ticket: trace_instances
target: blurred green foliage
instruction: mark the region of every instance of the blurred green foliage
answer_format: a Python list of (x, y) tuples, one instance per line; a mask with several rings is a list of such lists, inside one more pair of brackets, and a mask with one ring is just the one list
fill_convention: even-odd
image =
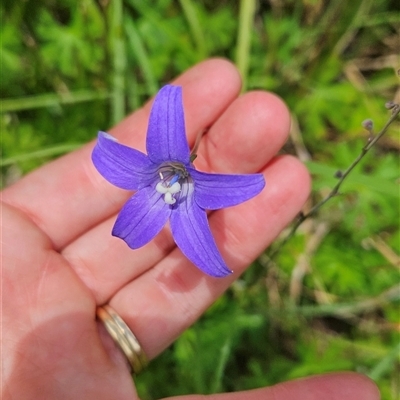
[[(164, 83), (202, 59), (213, 56), (222, 56), (237, 61), (247, 86), (243, 90), (260, 89), (275, 91), (287, 102), (298, 125), (295, 135), (301, 137), (311, 157), (307, 164), (314, 178), (312, 201), (316, 202), (335, 184), (334, 171), (347, 168), (359, 153), (370, 135), (361, 127), (361, 121), (371, 117), (378, 130), (389, 117), (383, 103), (389, 100), (399, 101), (397, 68), (400, 19), (396, 1), (355, 0), (350, 2), (313, 0), (236, 1), (150, 0), (26, 0), (22, 2), (4, 0), (1, 5), (1, 89), (2, 177), (5, 183), (58, 155), (94, 138), (98, 130), (107, 128), (133, 109), (137, 108)], [(281, 251), (272, 267), (265, 269), (265, 256), (260, 258), (200, 320), (189, 329), (135, 381), (143, 400), (192, 392), (205, 393), (253, 388), (311, 374), (340, 370), (354, 370), (370, 375), (380, 387), (383, 399), (395, 399), (399, 389), (399, 293), (395, 286), (399, 281), (399, 147), (397, 122), (343, 184), (341, 195), (331, 200)], [(321, 224), (326, 224), (326, 232), (310, 255), (305, 279), (296, 281), (297, 265)], [(285, 148), (288, 152), (296, 152), (291, 140)], [(301, 294), (296, 297), (292, 288), (297, 284)]]

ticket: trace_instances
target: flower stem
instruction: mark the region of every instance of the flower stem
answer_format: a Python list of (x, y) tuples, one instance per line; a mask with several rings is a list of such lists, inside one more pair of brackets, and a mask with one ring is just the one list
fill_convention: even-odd
[(190, 159), (191, 163), (192, 162), (197, 158), (197, 152), (201, 139), (205, 133), (209, 130), (209, 128), (205, 128), (198, 133), (195, 143), (191, 152)]

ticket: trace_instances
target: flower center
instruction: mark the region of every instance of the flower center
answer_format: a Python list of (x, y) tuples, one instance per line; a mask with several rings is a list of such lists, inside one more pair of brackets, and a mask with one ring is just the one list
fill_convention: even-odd
[(156, 191), (159, 193), (164, 195), (164, 199), (165, 203), (171, 205), (176, 203), (176, 199), (174, 196), (181, 191), (181, 186), (189, 176), (189, 175), (183, 164), (177, 163), (173, 163), (164, 164), (159, 170), (159, 175), (161, 180), (156, 186)]

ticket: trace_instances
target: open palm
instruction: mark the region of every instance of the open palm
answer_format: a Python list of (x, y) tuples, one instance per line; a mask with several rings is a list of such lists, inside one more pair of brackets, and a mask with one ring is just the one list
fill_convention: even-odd
[[(238, 97), (240, 79), (233, 66), (224, 60), (209, 60), (191, 69), (174, 82), (182, 86), (188, 139), (192, 145), (198, 132), (210, 127), (200, 145), (196, 167), (203, 171), (230, 173), (262, 172), (268, 184), (260, 195), (242, 205), (210, 213), (209, 220), (216, 242), (233, 275), (223, 279), (209, 278), (192, 265), (175, 246), (167, 225), (151, 243), (135, 251), (130, 250), (123, 241), (110, 235), (117, 213), (130, 194), (111, 185), (100, 176), (91, 163), (92, 143), (37, 170), (2, 192), (3, 366), (2, 399), (137, 399), (126, 361), (95, 316), (97, 306), (107, 303), (113, 307), (136, 335), (150, 359), (156, 356), (200, 316), (260, 252), (269, 244), (300, 210), (309, 193), (309, 179), (306, 169), (293, 157), (276, 155), (286, 139), (290, 121), (286, 107), (276, 96), (263, 92), (254, 92)], [(223, 399), (319, 399), (323, 392), (325, 399), (378, 399), (377, 391), (370, 382), (356, 374), (337, 374), (281, 384), (275, 387), (250, 392), (214, 396)], [(123, 143), (143, 151), (150, 103), (109, 131)]]

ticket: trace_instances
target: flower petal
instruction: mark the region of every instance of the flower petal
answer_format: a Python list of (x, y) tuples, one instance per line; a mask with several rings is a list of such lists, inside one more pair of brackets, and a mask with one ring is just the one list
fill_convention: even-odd
[(180, 86), (167, 85), (162, 88), (156, 96), (151, 110), (148, 128), (146, 145), (149, 158), (155, 163), (160, 163), (170, 161), (177, 161), (188, 165), (190, 158), (190, 151), (186, 136), (182, 98), (182, 90)]
[(214, 174), (210, 174), (194, 170), (192, 167), (187, 169), (194, 181), (194, 195), (196, 203), (202, 208), (207, 209), (214, 210), (236, 205), (248, 200), (261, 192), (265, 185), (265, 180), (262, 174), (236, 175)]
[(197, 206), (195, 202), (191, 200), (190, 196), (178, 206), (172, 210), (170, 221), (171, 229), (175, 242), (185, 256), (195, 265), (206, 274), (215, 277), (223, 277), (232, 273), (225, 263), (217, 248), (216, 244), (210, 230), (206, 213), (204, 210)]
[(164, 201), (161, 194), (157, 192), (153, 186), (150, 186), (140, 190), (133, 196), (132, 196), (123, 207), (119, 214), (113, 229), (112, 234), (124, 240), (130, 248), (135, 249), (140, 247), (146, 244), (158, 234), (167, 221), (171, 213), (171, 209)]
[(98, 140), (92, 152), (92, 160), (94, 165), (101, 175), (111, 183), (118, 187), (129, 190), (137, 190), (149, 184), (156, 174), (156, 168), (149, 158), (144, 154), (134, 149), (121, 144), (112, 136), (105, 132), (98, 132)]

